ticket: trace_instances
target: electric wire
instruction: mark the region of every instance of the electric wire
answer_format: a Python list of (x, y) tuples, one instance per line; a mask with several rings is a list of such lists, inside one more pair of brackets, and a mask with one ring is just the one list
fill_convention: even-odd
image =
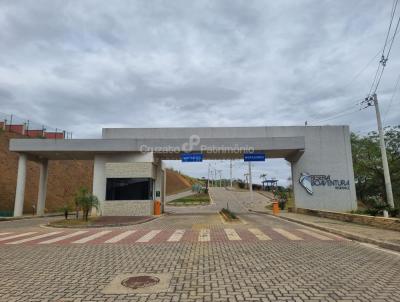
[(381, 59), (379, 62), (378, 67), (375, 74), (374, 79), (371, 85), (367, 98), (376, 93), (380, 83), (386, 66), (395, 38), (397, 34), (400, 21), (400, 15), (395, 27), (394, 32), (390, 40), (390, 44), (388, 49), (387, 54), (385, 54), (386, 48), (388, 44), (389, 38), (391, 31), (398, 3), (398, 0), (395, 0), (392, 7), (391, 16), (388, 29), (386, 34), (385, 41), (382, 51)]
[[(383, 120), (385, 120), (390, 109), (395, 96), (397, 94), (397, 90), (399, 86), (400, 82), (400, 73), (399, 75), (396, 82), (394, 90), (389, 103), (387, 109), (385, 111)], [(383, 123), (384, 125), (384, 122)]]

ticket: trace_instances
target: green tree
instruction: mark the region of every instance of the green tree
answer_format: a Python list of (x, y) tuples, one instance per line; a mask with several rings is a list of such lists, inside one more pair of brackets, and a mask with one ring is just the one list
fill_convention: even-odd
[(89, 192), (87, 188), (83, 187), (78, 190), (75, 196), (75, 204), (79, 206), (82, 209), (83, 213), (83, 219), (87, 222), (88, 218), (89, 213), (94, 206), (97, 210), (99, 206), (99, 202), (97, 197)]
[[(351, 135), (352, 153), (357, 195), (358, 199), (370, 206), (375, 205), (380, 202), (386, 203), (386, 194), (384, 178), (379, 145), (379, 138), (377, 132), (372, 132), (364, 136), (357, 135), (353, 133)], [(395, 202), (395, 207), (400, 207), (400, 126), (385, 127), (385, 139), (387, 150), (387, 154)]]

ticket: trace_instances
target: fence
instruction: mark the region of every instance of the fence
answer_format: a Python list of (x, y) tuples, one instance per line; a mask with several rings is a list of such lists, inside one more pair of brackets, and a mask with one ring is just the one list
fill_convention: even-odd
[(50, 127), (46, 125), (41, 124), (25, 119), (19, 117), (15, 115), (11, 114), (0, 113), (0, 130), (16, 133), (29, 137), (34, 138), (60, 139), (72, 139), (72, 133), (59, 128)]

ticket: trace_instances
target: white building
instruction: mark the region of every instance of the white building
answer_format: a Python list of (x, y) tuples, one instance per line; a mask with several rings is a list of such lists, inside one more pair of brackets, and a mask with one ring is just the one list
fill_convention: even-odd
[(14, 139), (10, 140), (10, 150), (19, 153), (18, 172), (14, 216), (21, 216), (23, 208), (27, 159), (41, 163), (37, 211), (39, 215), (43, 215), (45, 206), (48, 160), (78, 159), (94, 159), (93, 192), (101, 202), (100, 214), (117, 216), (124, 215), (153, 215), (154, 200), (160, 200), (164, 206), (165, 188), (165, 175), (162, 160), (180, 159), (182, 154), (193, 153), (201, 153), (204, 159), (243, 159), (244, 153), (265, 153), (267, 158), (283, 158), (291, 163), (295, 205), (302, 208), (344, 211), (356, 209), (356, 199), (349, 130), (348, 126), (293, 126), (288, 127), (229, 127), (207, 128), (103, 128), (102, 139), (72, 139), (68, 140)]

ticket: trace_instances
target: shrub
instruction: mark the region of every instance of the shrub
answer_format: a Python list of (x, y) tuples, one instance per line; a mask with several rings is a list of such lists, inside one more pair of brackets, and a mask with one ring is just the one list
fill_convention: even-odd
[(75, 196), (75, 204), (81, 208), (83, 212), (83, 219), (87, 221), (89, 213), (94, 206), (97, 210), (99, 206), (99, 202), (97, 197), (89, 192), (87, 188), (83, 187), (79, 189), (79, 190)]
[(236, 214), (230, 211), (229, 209), (224, 208), (220, 211), (223, 213), (228, 217), (231, 219), (237, 219), (237, 218)]

